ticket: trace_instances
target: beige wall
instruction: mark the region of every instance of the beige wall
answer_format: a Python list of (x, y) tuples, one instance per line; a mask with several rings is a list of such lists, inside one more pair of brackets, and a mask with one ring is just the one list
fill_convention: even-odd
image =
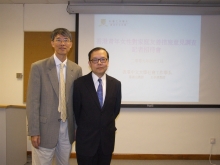
[[(220, 109), (167, 109), (160, 108), (156, 109), (152, 108), (144, 108), (140, 109), (136, 108), (122, 108), (121, 113), (117, 119), (117, 127), (115, 153), (153, 154), (209, 154), (211, 147), (209, 141), (211, 137), (216, 137), (216, 143), (213, 147), (212, 152), (214, 154), (220, 154), (220, 132)], [(0, 104), (13, 105), (25, 105), (23, 102), (23, 79), (19, 80), (14, 76), (19, 72), (23, 74), (23, 50), (24, 44), (23, 37), (24, 31), (51, 31), (58, 27), (64, 27), (72, 31), (75, 31), (75, 15), (69, 15), (66, 11), (66, 5), (21, 5), (0, 5), (0, 36), (1, 40), (0, 49), (0, 92)], [(30, 140), (27, 137), (27, 151), (31, 150)]]
[(16, 78), (16, 73), (22, 73), (23, 71), (23, 21), (23, 5), (0, 5), (0, 37), (2, 41), (0, 43), (0, 89), (1, 93), (0, 98), (0, 104), (23, 104), (22, 101), (23, 81)]

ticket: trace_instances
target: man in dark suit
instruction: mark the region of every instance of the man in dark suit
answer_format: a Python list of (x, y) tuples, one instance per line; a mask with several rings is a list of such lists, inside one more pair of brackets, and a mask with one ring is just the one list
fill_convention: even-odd
[[(88, 55), (89, 59), (89, 65), (92, 71), (88, 74), (78, 79), (74, 82), (73, 103), (77, 127), (76, 136), (76, 149), (77, 161), (79, 165), (109, 165), (111, 161), (112, 154), (114, 150), (115, 136), (116, 127), (115, 126), (115, 120), (118, 115), (120, 111), (121, 101), (121, 82), (112, 77), (109, 76), (105, 73), (108, 67), (109, 61), (109, 54), (105, 49), (100, 47), (96, 47), (90, 51)], [(97, 96), (97, 92), (99, 93)]]
[[(32, 64), (29, 80), (27, 100), (26, 109), (27, 109), (28, 129), (28, 134), (31, 138), (32, 148), (32, 165), (52, 165), (53, 155), (56, 159), (56, 165), (68, 165), (70, 153), (72, 149), (72, 144), (75, 139), (75, 118), (72, 110), (73, 108), (73, 81), (82, 75), (82, 69), (75, 63), (67, 59), (67, 55), (72, 45), (72, 37), (70, 32), (64, 28), (58, 28), (53, 31), (51, 35), (51, 44), (54, 49), (54, 55), (48, 58), (36, 62)], [(61, 91), (61, 81), (63, 85)], [(61, 93), (63, 94), (61, 98)]]

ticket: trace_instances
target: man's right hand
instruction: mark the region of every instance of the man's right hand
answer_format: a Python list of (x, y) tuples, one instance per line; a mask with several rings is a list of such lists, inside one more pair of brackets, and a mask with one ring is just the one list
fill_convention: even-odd
[(40, 141), (40, 136), (39, 135), (37, 136), (31, 136), (31, 140), (33, 147), (36, 147), (34, 148), (39, 149)]

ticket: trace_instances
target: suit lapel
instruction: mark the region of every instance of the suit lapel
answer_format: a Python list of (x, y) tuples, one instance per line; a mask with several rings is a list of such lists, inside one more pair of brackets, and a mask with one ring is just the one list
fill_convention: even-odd
[(105, 100), (103, 106), (104, 108), (105, 104), (106, 100), (107, 101), (109, 96), (111, 92), (112, 86), (114, 84), (111, 83), (111, 79), (106, 73), (106, 91)]
[(47, 75), (48, 73), (49, 77), (50, 81), (55, 92), (58, 98), (59, 98), (59, 84), (58, 80), (57, 71), (55, 63), (53, 56), (51, 56), (48, 60), (47, 65), (46, 63), (48, 70)]
[(88, 93), (91, 95), (91, 99), (94, 99), (94, 101), (99, 108), (101, 108), (100, 105), (96, 91), (92, 76), (91, 72), (92, 73), (91, 71), (86, 77), (85, 75), (85, 80), (86, 82), (85, 83), (88, 90)]
[[(66, 76), (66, 86), (65, 90), (66, 98), (66, 104), (68, 101), (69, 96), (68, 98), (70, 92), (73, 92), (70, 90), (73, 83), (73, 79), (72, 81), (73, 77), (73, 70), (74, 72), (73, 67), (67, 58)], [(68, 75), (70, 76), (67, 76)]]

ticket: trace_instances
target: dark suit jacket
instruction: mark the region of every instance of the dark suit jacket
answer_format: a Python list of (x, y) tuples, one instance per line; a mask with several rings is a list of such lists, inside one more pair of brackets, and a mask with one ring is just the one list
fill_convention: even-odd
[[(59, 96), (59, 84), (55, 62), (53, 55), (52, 57), (42, 60), (38, 61), (32, 64), (29, 79), (27, 100), (26, 107), (27, 111), (28, 127), (28, 135), (31, 136), (40, 135), (40, 146), (46, 148), (53, 148), (56, 146), (59, 136), (60, 123), (58, 120), (60, 117), (60, 113), (58, 112)], [(75, 133), (74, 135), (75, 129), (75, 120), (74, 115), (72, 110), (73, 108), (72, 102), (73, 86), (73, 81), (82, 75), (82, 69), (78, 65), (71, 61), (67, 59), (66, 80), (66, 105), (67, 111), (68, 129), (70, 144), (74, 143)]]
[(105, 101), (102, 108), (101, 108), (99, 103), (98, 98), (92, 77), (91, 71), (89, 74), (79, 78), (74, 83), (73, 103), (74, 107), (74, 111), (77, 125), (76, 140), (76, 153), (80, 155), (93, 156), (96, 152), (100, 143), (102, 147), (102, 151), (106, 154), (110, 154), (114, 151), (115, 133), (116, 129), (115, 124), (115, 120), (120, 111), (121, 99), (121, 82), (112, 77), (106, 75), (106, 92)]

